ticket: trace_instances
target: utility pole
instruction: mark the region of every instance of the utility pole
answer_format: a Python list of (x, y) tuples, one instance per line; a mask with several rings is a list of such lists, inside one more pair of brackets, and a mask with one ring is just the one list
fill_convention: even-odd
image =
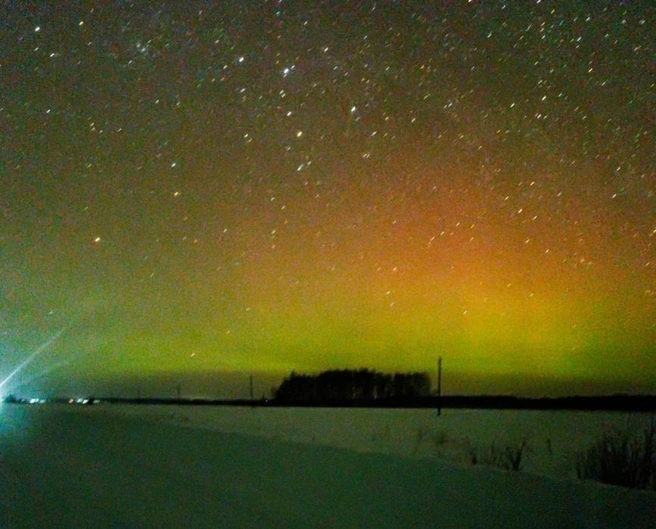
[(438, 359), (438, 366), (437, 389), (437, 415), (440, 416), (441, 414), (441, 400), (442, 386), (441, 382), (442, 376), (442, 359), (441, 355)]
[(250, 400), (253, 401), (254, 399), (254, 383), (253, 376), (251, 373), (250, 378)]

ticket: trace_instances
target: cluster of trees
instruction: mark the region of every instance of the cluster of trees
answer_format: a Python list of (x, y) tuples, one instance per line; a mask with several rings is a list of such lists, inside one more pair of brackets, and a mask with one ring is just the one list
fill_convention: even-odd
[(280, 401), (325, 402), (384, 399), (394, 398), (409, 399), (429, 396), (431, 387), (429, 375), (425, 372), (385, 374), (373, 370), (365, 369), (352, 370), (345, 369), (324, 371), (316, 375), (291, 373), (274, 392), (275, 399)]

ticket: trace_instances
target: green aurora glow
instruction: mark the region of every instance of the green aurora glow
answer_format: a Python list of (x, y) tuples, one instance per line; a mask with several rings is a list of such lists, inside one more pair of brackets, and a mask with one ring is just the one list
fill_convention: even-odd
[(435, 370), (437, 355), (443, 355), (451, 393), (492, 392), (535, 394), (656, 391), (656, 173), (653, 111), (655, 87), (653, 17), (637, 3), (581, 2), (506, 3), (460, 2), (439, 9), (420, 1), (404, 7), (346, 3), (341, 7), (315, 2), (223, 2), (216, 8), (161, 2), (149, 5), (94, 8), (4, 5), (0, 88), (1, 151), (0, 314), (3, 340), (0, 373), (6, 374), (57, 330), (72, 325), (25, 373), (24, 380), (62, 362), (68, 362), (21, 390), (102, 392), (135, 385), (138, 379), (183, 380), (190, 392), (216, 394), (211, 377), (257, 373), (263, 385), (290, 372), (361, 366), (382, 370)]

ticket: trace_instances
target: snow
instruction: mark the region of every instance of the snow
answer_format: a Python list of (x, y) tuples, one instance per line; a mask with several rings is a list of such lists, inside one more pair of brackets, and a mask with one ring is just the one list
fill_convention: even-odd
[[(548, 423), (544, 415), (533, 412), (446, 411), (440, 419), (428, 410), (366, 410), (94, 406), (1, 406), (0, 412), (0, 528), (40, 527), (428, 527), (652, 527), (656, 516), (656, 494), (528, 472), (508, 472), (445, 458), (430, 437), (438, 431), (456, 447), (466, 442), (482, 444), (505, 436), (530, 435), (532, 454), (541, 453), (539, 438), (546, 433), (552, 435), (552, 452), (565, 454), (565, 436), (553, 433), (565, 419), (555, 412)], [(569, 431), (577, 430), (582, 438), (614, 422), (626, 423), (627, 416), (587, 414), (587, 419), (569, 417)], [(647, 419), (642, 416), (628, 419), (632, 424)]]
[(430, 409), (262, 408), (234, 407), (121, 405), (103, 407), (103, 412), (125, 416), (138, 416), (145, 420), (170, 423), (184, 426), (267, 437), (308, 444), (318, 444), (358, 451), (423, 458), (437, 458), (470, 465), (472, 452), (481, 454), (492, 445), (499, 447), (516, 446), (526, 440), (527, 447), (523, 462), (523, 471), (558, 478), (575, 477), (576, 454), (608, 431), (616, 428), (639, 432), (654, 418), (653, 414), (641, 413), (503, 410), (443, 410), (440, 418)]

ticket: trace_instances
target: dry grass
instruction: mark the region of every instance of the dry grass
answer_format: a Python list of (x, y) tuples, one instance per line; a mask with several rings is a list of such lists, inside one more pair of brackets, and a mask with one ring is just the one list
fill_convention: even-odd
[(471, 450), (470, 455), (472, 464), (480, 464), (512, 471), (518, 471), (522, 470), (522, 459), (527, 450), (528, 444), (526, 439), (517, 444), (510, 444), (503, 447), (499, 447), (493, 444), (480, 454), (474, 449)]
[(585, 451), (579, 454), (577, 460), (577, 476), (582, 479), (593, 479), (604, 483), (632, 488), (656, 490), (656, 419), (641, 432), (636, 434), (631, 434), (625, 431), (614, 430), (605, 434), (595, 442)]

